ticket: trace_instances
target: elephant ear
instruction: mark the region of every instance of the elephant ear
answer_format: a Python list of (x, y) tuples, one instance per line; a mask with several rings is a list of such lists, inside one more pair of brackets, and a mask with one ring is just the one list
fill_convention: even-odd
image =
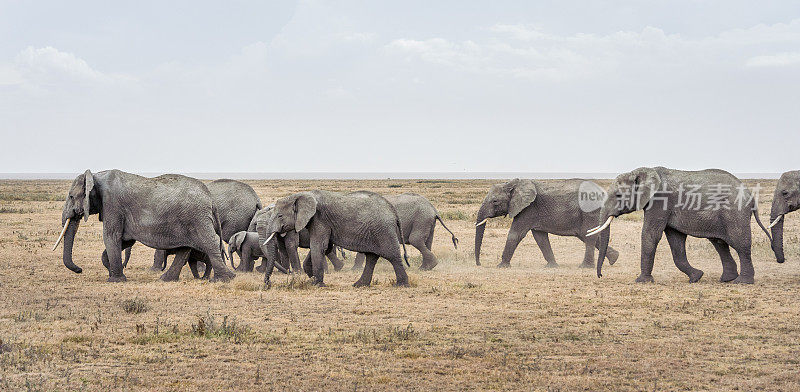
[(233, 235), (231, 242), (235, 249), (241, 250), (242, 248), (243, 241), (244, 241), (246, 237), (246, 233), (245, 231), (240, 231)]
[(294, 211), (295, 209), (295, 231), (299, 233), (309, 222), (316, 212), (317, 204), (317, 200), (312, 194), (305, 192), (299, 194), (295, 200)]
[(636, 196), (636, 203), (635, 207), (637, 210), (645, 208), (651, 200), (655, 193), (662, 188), (662, 181), (660, 175), (652, 168), (643, 167), (635, 170), (631, 173), (633, 178), (633, 185), (632, 190)]
[(532, 180), (524, 179), (515, 179), (509, 182), (510, 190), (510, 197), (508, 213), (510, 217), (514, 217), (533, 202), (537, 196), (536, 184)]
[(90, 194), (94, 187), (94, 180), (91, 171), (87, 169), (84, 174), (84, 191), (83, 210), (84, 220), (87, 221), (90, 213)]

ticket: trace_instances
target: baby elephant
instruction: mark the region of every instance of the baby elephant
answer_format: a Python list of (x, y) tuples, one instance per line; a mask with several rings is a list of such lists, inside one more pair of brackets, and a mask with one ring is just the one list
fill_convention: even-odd
[[(254, 261), (258, 258), (262, 258), (262, 262), (266, 264), (266, 257), (261, 248), (259, 242), (259, 237), (257, 232), (240, 231), (236, 233), (231, 237), (228, 250), (231, 266), (240, 271), (253, 271)], [(241, 259), (239, 267), (234, 267), (233, 255), (234, 251)], [(282, 272), (288, 274), (288, 270), (282, 266), (280, 262), (275, 262), (275, 267)]]

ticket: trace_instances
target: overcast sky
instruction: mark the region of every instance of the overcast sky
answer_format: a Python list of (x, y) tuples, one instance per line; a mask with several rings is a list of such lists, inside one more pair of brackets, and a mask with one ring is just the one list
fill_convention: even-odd
[(208, 3), (196, 1), (0, 1), (0, 172), (74, 172), (115, 168), (136, 172), (397, 172), (424, 171), (615, 172), (656, 165), (688, 169), (717, 167), (736, 172), (779, 172), (800, 167), (800, 3), (796, 1), (487, 1), (269, 1), (229, 1)]

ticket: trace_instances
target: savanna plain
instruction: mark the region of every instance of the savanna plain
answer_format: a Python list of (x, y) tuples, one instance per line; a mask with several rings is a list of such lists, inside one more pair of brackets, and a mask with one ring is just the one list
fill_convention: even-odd
[[(0, 181), (0, 390), (346, 390), (796, 390), (800, 389), (800, 215), (785, 217), (786, 264), (777, 264), (764, 234), (752, 221), (755, 285), (719, 284), (722, 267), (710, 242), (690, 237), (686, 243), (690, 263), (706, 272), (701, 282), (693, 284), (674, 266), (666, 240), (660, 242), (652, 284), (633, 283), (639, 272), (641, 213), (624, 216), (612, 224), (611, 245), (620, 251), (620, 260), (597, 279), (594, 269), (579, 269), (585, 247), (576, 238), (550, 236), (559, 268), (549, 269), (530, 235), (520, 245), (509, 269), (496, 269), (511, 220), (499, 217), (488, 222), (480, 266), (475, 266), (473, 249), (475, 214), (490, 185), (500, 181), (478, 180), (288, 181), (248, 181), (265, 204), (297, 191), (312, 189), (344, 191), (367, 189), (385, 194), (415, 192), (429, 198), (461, 242), (455, 251), (446, 231), (437, 226), (433, 249), (440, 261), (434, 271), (419, 271), (421, 256), (409, 245), (411, 288), (395, 288), (389, 263), (380, 260), (372, 287), (352, 288), (361, 271), (350, 271), (355, 254), (349, 251), (344, 271), (326, 274), (327, 288), (311, 287), (308, 277), (273, 274), (271, 289), (263, 288), (263, 274), (242, 272), (228, 284), (194, 280), (186, 267), (178, 283), (163, 283), (149, 269), (154, 251), (137, 243), (126, 271), (128, 283), (106, 283), (107, 273), (100, 261), (103, 228), (96, 215), (79, 227), (74, 250), (75, 260), (85, 271), (76, 275), (62, 266), (60, 250), (50, 249), (60, 230), (62, 203), (71, 181)], [(749, 187), (761, 183), (759, 202), (761, 221), (767, 221), (775, 180), (747, 180)]]

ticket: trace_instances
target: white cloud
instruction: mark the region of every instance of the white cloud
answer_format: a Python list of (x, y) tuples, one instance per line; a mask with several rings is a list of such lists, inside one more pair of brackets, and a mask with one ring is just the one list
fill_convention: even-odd
[(800, 52), (795, 52), (791, 53), (788, 52), (771, 55), (756, 56), (747, 60), (746, 65), (748, 67), (779, 67), (800, 65)]

